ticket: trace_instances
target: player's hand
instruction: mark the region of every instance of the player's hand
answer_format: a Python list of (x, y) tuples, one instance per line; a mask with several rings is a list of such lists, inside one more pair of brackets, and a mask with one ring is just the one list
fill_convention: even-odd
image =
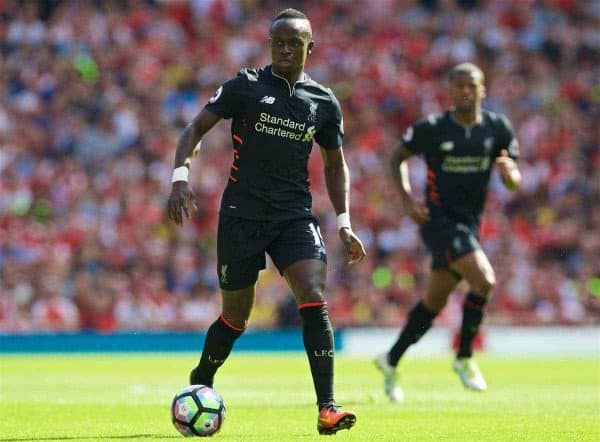
[(495, 163), (497, 167), (504, 185), (510, 190), (514, 190), (519, 186), (521, 181), (521, 177), (516, 161), (508, 156), (508, 151), (504, 149), (500, 152), (500, 156), (496, 158)]
[(504, 149), (500, 151), (500, 156), (496, 157), (495, 163), (499, 170), (499, 172), (504, 179), (509, 178), (513, 171), (517, 167), (516, 163), (513, 159), (508, 156), (508, 150)]
[(419, 225), (422, 225), (430, 220), (430, 215), (429, 210), (425, 204), (412, 200), (411, 200), (405, 204), (405, 208), (408, 214), (413, 221)]
[(366, 256), (366, 252), (362, 243), (358, 237), (354, 233), (350, 228), (345, 227), (339, 230), (340, 238), (345, 246), (348, 264), (354, 264), (360, 262)]
[(197, 207), (194, 201), (194, 195), (190, 188), (188, 183), (184, 181), (177, 181), (173, 183), (171, 193), (168, 200), (167, 209), (169, 218), (178, 225), (183, 225), (183, 214), (188, 220), (191, 219), (192, 211), (197, 210)]

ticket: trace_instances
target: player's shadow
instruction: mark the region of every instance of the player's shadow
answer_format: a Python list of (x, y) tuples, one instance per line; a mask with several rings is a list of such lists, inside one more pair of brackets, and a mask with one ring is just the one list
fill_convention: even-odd
[(152, 439), (158, 439), (162, 440), (167, 439), (181, 439), (181, 436), (177, 435), (151, 434), (136, 434), (134, 435), (117, 435), (103, 436), (99, 435), (93, 436), (62, 436), (40, 437), (14, 438), (0, 438), (0, 442), (13, 442), (30, 441), (34, 440), (39, 441), (75, 441), (82, 440), (80, 441), (91, 440), (129, 440)]

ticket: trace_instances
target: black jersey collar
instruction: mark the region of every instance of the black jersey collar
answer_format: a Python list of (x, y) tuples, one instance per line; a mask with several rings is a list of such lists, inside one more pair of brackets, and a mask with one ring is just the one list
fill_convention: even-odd
[(297, 81), (292, 85), (291, 86), (287, 79), (275, 73), (272, 69), (272, 65), (269, 65), (264, 69), (268, 72), (274, 77), (283, 81), (284, 81), (288, 88), (288, 89), (290, 96), (292, 96), (294, 91), (297, 84), (300, 84), (308, 82), (310, 78), (306, 72), (303, 72), (303, 77), (302, 79)]
[(466, 124), (462, 123), (455, 118), (453, 114), (453, 108), (452, 108), (447, 111), (447, 115), (450, 121), (459, 126), (467, 130), (471, 129), (474, 127), (483, 123), (483, 111), (478, 114), (474, 122), (470, 124)]

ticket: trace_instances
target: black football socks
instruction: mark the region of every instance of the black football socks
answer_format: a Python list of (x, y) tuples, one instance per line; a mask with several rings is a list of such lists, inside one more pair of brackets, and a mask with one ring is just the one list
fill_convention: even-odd
[(319, 408), (325, 406), (334, 404), (333, 389), (334, 361), (333, 357), (334, 353), (334, 344), (332, 327), (329, 319), (327, 307), (324, 302), (299, 304), (299, 310), (303, 320), (303, 334), (304, 344), (308, 358)]
[(392, 347), (388, 355), (388, 362), (393, 366), (397, 366), (398, 362), (409, 346), (417, 342), (427, 331), (431, 327), (433, 319), (436, 317), (437, 313), (431, 312), (425, 308), (422, 300), (409, 312), (408, 319), (396, 342)]
[(466, 297), (463, 306), (463, 317), (460, 334), (460, 340), (459, 349), (457, 355), (458, 358), (468, 358), (472, 356), (472, 344), (483, 318), (483, 311), (487, 302), (487, 299), (476, 295), (470, 291)]
[(214, 376), (217, 370), (225, 361), (229, 355), (233, 347), (235, 340), (243, 333), (244, 329), (237, 328), (227, 322), (222, 315), (209, 327), (206, 335), (203, 352), (198, 366), (194, 368), (190, 374), (190, 384), (200, 384), (212, 387), (214, 380)]

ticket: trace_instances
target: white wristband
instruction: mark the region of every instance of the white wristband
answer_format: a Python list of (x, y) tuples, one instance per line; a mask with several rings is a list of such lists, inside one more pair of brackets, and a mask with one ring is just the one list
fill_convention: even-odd
[(177, 181), (183, 181), (188, 182), (189, 171), (188, 167), (184, 166), (176, 167), (173, 171), (172, 179), (172, 183), (176, 182)]
[(337, 217), (338, 230), (342, 230), (340, 229), (345, 228), (351, 229), (350, 217), (349, 213), (345, 212), (340, 214)]

